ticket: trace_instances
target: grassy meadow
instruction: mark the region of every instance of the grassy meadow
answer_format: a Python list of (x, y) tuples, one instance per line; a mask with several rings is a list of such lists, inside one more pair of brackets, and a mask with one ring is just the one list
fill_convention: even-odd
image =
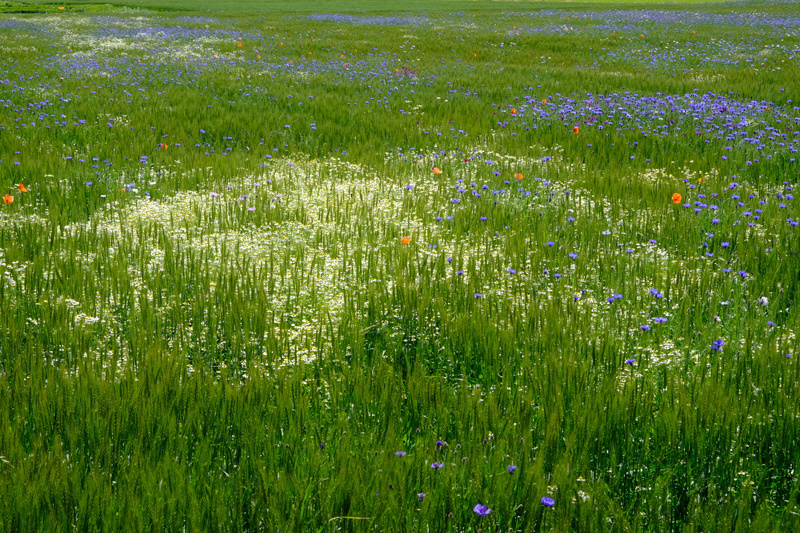
[(794, 2), (639, 4), (501, 2), (371, 3), (232, 3), (227, 10), (146, 0), (121, 5), (3, 3), (0, 11), (0, 531), (531, 532), (800, 532), (800, 380), (797, 301), (800, 294), (800, 179), (800, 5)]

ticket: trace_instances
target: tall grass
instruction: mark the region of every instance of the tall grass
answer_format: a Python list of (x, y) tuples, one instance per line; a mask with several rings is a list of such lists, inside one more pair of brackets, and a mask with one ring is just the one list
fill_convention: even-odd
[[(800, 281), (796, 163), (790, 149), (797, 112), (797, 30), (706, 23), (675, 29), (673, 22), (646, 22), (649, 31), (610, 29), (576, 18), (567, 30), (532, 31), (565, 16), (469, 12), (453, 26), (451, 14), (431, 8), (427, 23), (353, 24), (266, 13), (254, 18), (227, 14), (86, 16), (70, 14), (5, 18), (0, 155), (0, 192), (15, 199), (0, 206), (0, 525), (2, 531), (791, 531), (800, 527), (797, 301)], [(605, 128), (561, 116), (584, 100), (626, 94), (684, 98), (663, 112), (669, 135), (655, 134), (639, 103), (618, 100), (604, 108)], [(757, 144), (708, 134), (717, 119), (687, 113), (707, 91), (726, 97), (725, 106), (742, 106), (748, 137), (766, 133)], [(715, 62), (653, 63), (643, 57), (653, 51), (719, 46)], [(624, 105), (635, 118), (609, 114)], [(477, 503), (492, 509), (485, 517), (473, 511)]]

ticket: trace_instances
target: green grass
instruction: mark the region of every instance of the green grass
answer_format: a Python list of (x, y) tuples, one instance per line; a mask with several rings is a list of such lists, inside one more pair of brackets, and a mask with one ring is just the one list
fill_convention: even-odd
[[(310, 20), (282, 4), (226, 3), (227, 12), (147, 12), (74, 4), (32, 16), (9, 4), (0, 19), (0, 194), (14, 197), (0, 208), (0, 531), (755, 531), (792, 531), (800, 528), (800, 381), (796, 304), (800, 288), (798, 208), (794, 133), (797, 115), (800, 36), (795, 25), (708, 23), (708, 13), (795, 17), (793, 4), (666, 6), (670, 11), (697, 10), (679, 22), (582, 19), (579, 4), (541, 4), (568, 11), (525, 13), (540, 4), (469, 3), (404, 4), (402, 16), (424, 15), (424, 21), (382, 26)], [(338, 3), (291, 5), (317, 13), (362, 9), (391, 17), (394, 5)], [(674, 95), (676, 103), (643, 113), (646, 104), (602, 100), (627, 93), (647, 97)], [(568, 115), (591, 96), (602, 112)], [(191, 5), (130, 1), (129, 6), (186, 9)], [(719, 109), (699, 112), (705, 93), (715, 93)], [(483, 518), (472, 511), (479, 502), (493, 509)]]
[[(125, 8), (154, 9), (188, 12), (210, 11), (215, 12), (341, 12), (345, 11), (368, 12), (395, 12), (398, 7), (395, 3), (379, 0), (294, 0), (289, 2), (278, 0), (232, 0), (222, 5), (217, 2), (201, 2), (186, 0), (130, 0), (103, 5), (112, 5)], [(623, 7), (650, 7), (674, 9), (678, 6), (708, 6), (714, 8), (725, 8), (736, 7), (736, 3), (716, 0), (627, 0), (623, 2), (612, 0), (565, 0), (559, 1), (525, 0), (437, 0), (433, 2), (420, 0), (408, 0), (401, 5), (403, 11), (421, 11), (458, 10), (502, 12), (511, 9), (563, 9), (578, 10), (588, 7), (606, 6), (616, 8)], [(61, 6), (73, 11), (100, 5), (96, 1), (80, 0), (60, 3), (49, 0), (26, 0), (22, 2), (6, 2), (7, 5), (22, 6), (32, 6), (31, 9), (43, 9), (48, 12)], [(746, 5), (769, 5), (769, 2), (763, 0), (746, 3)], [(778, 4), (778, 9), (787, 8)]]

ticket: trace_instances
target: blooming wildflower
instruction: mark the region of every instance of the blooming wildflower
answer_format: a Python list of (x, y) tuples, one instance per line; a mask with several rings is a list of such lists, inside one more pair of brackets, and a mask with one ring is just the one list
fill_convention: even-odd
[(433, 168), (433, 172), (435, 175), (439, 175), (443, 172), (441, 170), (436, 167)]
[(673, 203), (677, 204), (681, 202), (682, 200), (682, 195), (678, 193), (674, 193), (672, 196), (672, 199)]
[(27, 190), (23, 183), (22, 185), (21, 183), (17, 185), (19, 186), (18, 187), (21, 192), (27, 192)]
[(720, 339), (715, 341), (714, 341), (710, 347), (714, 350), (720, 352), (722, 351), (722, 347), (724, 346), (725, 342), (724, 340)]
[(442, 468), (444, 465), (444, 463), (435, 462), (431, 464), (431, 469), (437, 470), (438, 469)]
[(632, 365), (636, 363), (635, 358), (630, 358), (625, 361), (625, 364)]
[(541, 500), (542, 504), (547, 507), (553, 507), (555, 503), (555, 499), (545, 496), (541, 498)]
[(484, 516), (488, 515), (491, 511), (491, 509), (486, 506), (487, 505), (477, 504), (473, 509), (474, 512), (480, 516)]
[(517, 273), (517, 271), (515, 269), (511, 268), (509, 268), (508, 271), (512, 275)]
[(401, 242), (403, 244), (408, 244), (411, 242), (411, 238), (407, 236), (403, 236), (405, 237), (402, 237)]
[(645, 324), (640, 326), (640, 329), (644, 331), (649, 331), (651, 330), (650, 326)]
[(422, 502), (426, 495), (422, 492), (417, 494), (418, 500), (420, 502)]
[(513, 475), (514, 472), (517, 468), (518, 467), (514, 465), (510, 465), (507, 467), (510, 475)]
[(655, 323), (665, 323), (669, 320), (665, 317), (656, 317), (653, 319)]
[(573, 259), (578, 257), (578, 254), (573, 252), (571, 252), (568, 254), (570, 258), (574, 258)]
[(482, 298), (483, 296), (483, 294), (481, 293), (476, 293), (478, 292), (474, 293), (474, 297), (477, 298)]
[(8, 204), (13, 203), (14, 199), (13, 197), (7, 194), (3, 196), (3, 199), (4, 203)]
[(579, 129), (576, 125), (573, 129), (573, 133), (576, 134), (580, 133), (579, 132)]
[(396, 456), (403, 457), (407, 455), (407, 453), (403, 451), (396, 451), (395, 454)]

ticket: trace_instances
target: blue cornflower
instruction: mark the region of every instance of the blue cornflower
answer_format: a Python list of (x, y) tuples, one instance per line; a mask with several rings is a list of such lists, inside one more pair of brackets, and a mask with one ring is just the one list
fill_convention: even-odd
[(487, 505), (477, 504), (473, 509), (474, 512), (480, 516), (484, 516), (488, 515), (491, 511), (491, 509), (486, 506)]

